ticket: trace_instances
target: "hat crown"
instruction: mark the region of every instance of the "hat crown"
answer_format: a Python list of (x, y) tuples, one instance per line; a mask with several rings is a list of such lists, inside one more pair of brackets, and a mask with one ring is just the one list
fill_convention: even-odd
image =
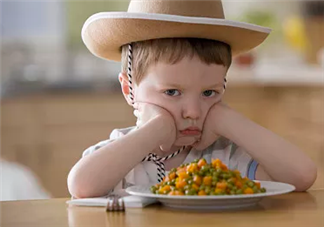
[(222, 4), (221, 0), (131, 0), (129, 5), (128, 12), (139, 13), (146, 13), (165, 14), (176, 15), (180, 16), (201, 17), (215, 18), (224, 19), (224, 13)]

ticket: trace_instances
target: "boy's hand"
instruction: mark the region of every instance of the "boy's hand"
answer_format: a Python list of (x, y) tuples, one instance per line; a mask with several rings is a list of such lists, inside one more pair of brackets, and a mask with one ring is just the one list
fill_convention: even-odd
[(201, 138), (201, 140), (193, 145), (194, 148), (198, 150), (203, 150), (205, 149), (212, 144), (220, 137), (221, 133), (221, 129), (222, 117), (227, 115), (223, 113), (229, 108), (223, 103), (222, 102), (218, 102), (211, 107), (207, 115), (204, 123), (203, 130)]
[(140, 128), (151, 121), (157, 121), (161, 123), (161, 127), (152, 129), (152, 133), (161, 136), (159, 140), (161, 150), (166, 151), (170, 150), (172, 146), (176, 140), (176, 127), (175, 122), (172, 116), (168, 111), (161, 107), (154, 104), (148, 103), (138, 102), (134, 104), (135, 111), (134, 109), (134, 114), (137, 118), (136, 126)]

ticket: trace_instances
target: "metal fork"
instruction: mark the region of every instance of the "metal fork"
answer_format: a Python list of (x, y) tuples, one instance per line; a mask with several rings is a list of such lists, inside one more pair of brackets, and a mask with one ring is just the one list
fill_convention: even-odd
[(125, 206), (124, 201), (122, 197), (118, 195), (112, 194), (112, 195), (107, 196), (108, 200), (106, 208), (106, 211), (123, 211), (125, 210)]

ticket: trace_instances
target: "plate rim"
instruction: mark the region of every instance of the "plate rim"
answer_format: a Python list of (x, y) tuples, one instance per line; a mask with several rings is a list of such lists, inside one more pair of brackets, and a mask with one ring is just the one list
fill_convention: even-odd
[(150, 198), (161, 199), (174, 199), (197, 200), (218, 199), (216, 200), (233, 199), (238, 199), (259, 198), (278, 195), (280, 195), (289, 193), (297, 189), (293, 185), (285, 183), (272, 181), (257, 181), (257, 182), (269, 184), (276, 184), (283, 185), (287, 187), (286, 189), (275, 192), (270, 192), (254, 194), (231, 195), (226, 195), (218, 196), (220, 195), (210, 196), (174, 196), (162, 195), (152, 194), (137, 192), (132, 191), (133, 188), (144, 187), (150, 187), (151, 185), (147, 186), (143, 185), (136, 185), (126, 188), (126, 192), (131, 195)]

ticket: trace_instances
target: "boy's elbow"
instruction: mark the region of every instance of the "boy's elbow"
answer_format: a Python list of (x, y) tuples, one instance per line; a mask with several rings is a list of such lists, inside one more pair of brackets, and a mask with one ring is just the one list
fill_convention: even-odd
[(78, 177), (74, 170), (72, 169), (68, 176), (67, 182), (69, 193), (75, 198), (87, 198), (91, 197), (91, 193), (83, 181), (82, 178)]
[(298, 180), (299, 181), (295, 183), (296, 190), (294, 191), (302, 192), (307, 190), (313, 185), (316, 180), (317, 176), (317, 168), (315, 164), (311, 164), (313, 165), (309, 165), (303, 172), (299, 174)]

